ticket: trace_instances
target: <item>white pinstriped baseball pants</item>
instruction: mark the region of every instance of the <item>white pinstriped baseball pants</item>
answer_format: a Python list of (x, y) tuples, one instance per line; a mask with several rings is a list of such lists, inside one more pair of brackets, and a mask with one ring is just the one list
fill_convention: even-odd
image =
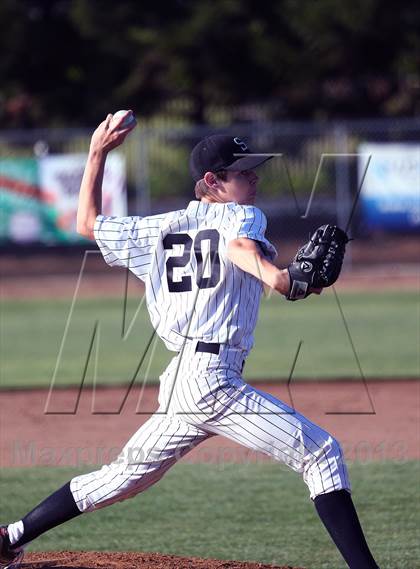
[(251, 449), (261, 451), (302, 474), (312, 499), (317, 495), (343, 489), (351, 490), (347, 470), (339, 443), (325, 431), (276, 398), (246, 384), (241, 377), (243, 352), (222, 346), (219, 355), (196, 352), (196, 342), (189, 342), (180, 354), (176, 355), (160, 378), (159, 409), (130, 439), (116, 460), (97, 471), (76, 477), (71, 482), (71, 490), (81, 512), (91, 511), (131, 497), (143, 491), (161, 479), (165, 472), (187, 453), (209, 437), (216, 435), (222, 435)]

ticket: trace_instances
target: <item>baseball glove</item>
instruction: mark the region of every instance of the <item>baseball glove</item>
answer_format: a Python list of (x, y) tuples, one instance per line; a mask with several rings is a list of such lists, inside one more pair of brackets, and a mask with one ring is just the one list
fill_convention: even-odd
[(349, 239), (346, 233), (336, 226), (327, 224), (319, 227), (313, 234), (308, 242), (300, 248), (292, 262), (288, 267), (290, 282), (290, 287), (287, 299), (293, 301), (305, 298), (311, 293), (311, 289), (322, 288), (330, 286), (336, 282), (341, 270), (345, 252), (345, 248)]

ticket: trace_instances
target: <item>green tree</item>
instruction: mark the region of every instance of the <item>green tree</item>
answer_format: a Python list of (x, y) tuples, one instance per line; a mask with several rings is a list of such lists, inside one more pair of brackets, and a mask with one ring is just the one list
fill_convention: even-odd
[(175, 0), (166, 1), (52, 0), (3, 0), (0, 4), (0, 116), (1, 126), (94, 124), (108, 112), (129, 107), (146, 117), (164, 111), (173, 101), (182, 101), (179, 112), (195, 122), (205, 122), (209, 116), (208, 110), (217, 105), (224, 106), (232, 120), (240, 120), (245, 105), (258, 104), (268, 118), (295, 118), (410, 115), (418, 112), (420, 81), (418, 62), (420, 51), (420, 8), (415, 0), (400, 0), (398, 7), (383, 0), (298, 0), (278, 0), (270, 3), (253, 0)]

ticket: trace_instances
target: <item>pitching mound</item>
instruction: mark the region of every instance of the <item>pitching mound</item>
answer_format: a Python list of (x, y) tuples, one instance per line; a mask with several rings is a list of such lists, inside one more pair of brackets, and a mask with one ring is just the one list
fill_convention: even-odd
[(255, 563), (194, 558), (185, 558), (173, 556), (156, 554), (128, 553), (116, 552), (112, 553), (96, 552), (52, 552), (48, 553), (28, 553), (21, 569), (62, 569), (66, 568), (77, 569), (93, 569), (97, 568), (112, 569), (302, 569), (289, 566), (285, 567)]

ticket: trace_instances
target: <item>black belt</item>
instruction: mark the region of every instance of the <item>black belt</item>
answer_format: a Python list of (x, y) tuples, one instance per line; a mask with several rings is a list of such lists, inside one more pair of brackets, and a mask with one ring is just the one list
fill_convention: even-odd
[(207, 343), (199, 341), (197, 344), (196, 348), (196, 352), (202, 352), (215, 354), (219, 354), (220, 348), (220, 343)]

